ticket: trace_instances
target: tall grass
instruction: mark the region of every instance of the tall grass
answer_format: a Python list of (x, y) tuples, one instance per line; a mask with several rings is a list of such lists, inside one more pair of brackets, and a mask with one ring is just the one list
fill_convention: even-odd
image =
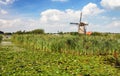
[(0, 35), (0, 44), (2, 40), (2, 35)]
[(12, 38), (13, 42), (15, 42), (15, 43), (23, 45), (25, 48), (34, 49), (32, 50), (48, 51), (66, 52), (78, 52), (80, 54), (93, 54), (91, 55), (95, 54), (99, 55), (112, 54), (115, 50), (119, 52), (120, 52), (120, 43), (118, 41), (119, 37), (115, 36), (116, 35), (100, 36), (80, 36), (64, 35), (56, 35), (58, 36), (54, 35), (14, 35)]

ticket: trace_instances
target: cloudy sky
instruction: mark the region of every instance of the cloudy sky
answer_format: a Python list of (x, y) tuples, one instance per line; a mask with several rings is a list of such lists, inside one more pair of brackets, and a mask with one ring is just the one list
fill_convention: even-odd
[(83, 12), (83, 16), (82, 21), (87, 23), (90, 25), (88, 26), (87, 27), (87, 31), (91, 31), (106, 32), (115, 32), (120, 33), (120, 0), (0, 0), (0, 30), (6, 32), (14, 32), (20, 30), (25, 30), (27, 31), (35, 29), (44, 29), (46, 33), (47, 32), (55, 32), (62, 31), (66, 32), (71, 31), (77, 31), (78, 26), (76, 25), (70, 25), (70, 22), (79, 22), (79, 18), (81, 10)]

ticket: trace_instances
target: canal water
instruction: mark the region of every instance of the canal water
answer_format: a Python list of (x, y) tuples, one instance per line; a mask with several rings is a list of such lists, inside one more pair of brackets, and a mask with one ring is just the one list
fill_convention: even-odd
[(1, 44), (3, 46), (9, 45), (13, 45), (11, 41), (2, 41)]

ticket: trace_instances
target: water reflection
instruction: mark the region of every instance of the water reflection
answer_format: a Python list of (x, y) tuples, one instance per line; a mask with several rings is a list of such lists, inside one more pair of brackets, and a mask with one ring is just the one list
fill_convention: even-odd
[(3, 41), (2, 40), (1, 45), (12, 45), (12, 42), (10, 41)]

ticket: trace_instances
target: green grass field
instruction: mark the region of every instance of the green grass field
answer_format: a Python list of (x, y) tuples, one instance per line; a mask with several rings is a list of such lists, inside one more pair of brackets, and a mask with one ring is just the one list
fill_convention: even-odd
[[(113, 55), (113, 54), (115, 50), (119, 53), (119, 46), (120, 43), (118, 42), (119, 38), (118, 36), (111, 35), (113, 36), (88, 36), (76, 36), (66, 35), (62, 36), (46, 35), (14, 35), (12, 39), (12, 43), (8, 45), (5, 45), (1, 44), (0, 51), (0, 75), (3, 76), (120, 76), (120, 72), (119, 68), (115, 68), (115, 59)], [(84, 42), (83, 38), (86, 38), (85, 41), (86, 42), (84, 46), (82, 45)]]

